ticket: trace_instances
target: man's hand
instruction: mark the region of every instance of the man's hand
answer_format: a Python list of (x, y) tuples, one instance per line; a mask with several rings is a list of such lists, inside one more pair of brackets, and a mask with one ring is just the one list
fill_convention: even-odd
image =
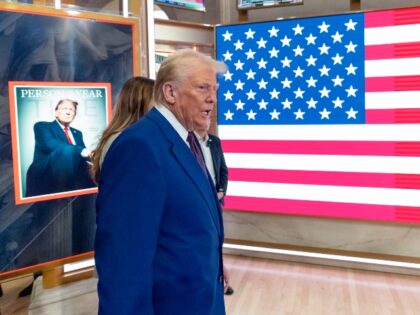
[(225, 196), (224, 192), (217, 192), (218, 201), (219, 200), (220, 200)]

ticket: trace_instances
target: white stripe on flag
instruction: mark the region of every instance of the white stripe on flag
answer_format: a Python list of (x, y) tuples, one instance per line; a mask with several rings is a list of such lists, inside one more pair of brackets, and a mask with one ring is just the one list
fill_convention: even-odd
[(303, 200), (320, 201), (353, 203), (364, 204), (387, 205), (410, 206), (420, 206), (419, 191), (410, 189), (371, 188), (369, 187), (350, 187), (310, 185), (248, 182), (232, 181), (229, 184), (228, 196), (235, 196), (282, 199)]
[(219, 125), (219, 138), (226, 140), (321, 140), (356, 141), (420, 141), (420, 124), (394, 124), (368, 125), (364, 124), (362, 125), (333, 125), (329, 126), (315, 125), (306, 125), (302, 126), (292, 125), (255, 125), (251, 126), (235, 125)]
[(420, 72), (420, 58), (401, 58), (397, 59), (370, 60), (365, 62), (365, 77), (382, 77), (397, 76), (418, 75)]
[(385, 27), (381, 27), (365, 28), (365, 45), (373, 45), (390, 44), (399, 43), (416, 42), (420, 41), (420, 24), (408, 24), (410, 25), (389, 26)]
[(353, 156), (296, 154), (265, 154), (243, 153), (225, 153), (226, 164), (231, 168), (287, 170), (338, 171), (336, 172), (358, 172), (379, 173), (402, 174), (420, 174), (420, 157), (405, 157), (383, 156)]
[(420, 108), (420, 91), (405, 91), (401, 92), (372, 92), (366, 93), (365, 98), (365, 103), (366, 109), (388, 109), (411, 108)]

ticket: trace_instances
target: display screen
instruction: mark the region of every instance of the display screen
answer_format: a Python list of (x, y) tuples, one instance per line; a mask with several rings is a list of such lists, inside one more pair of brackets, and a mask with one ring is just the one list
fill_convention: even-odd
[(200, 11), (205, 11), (204, 0), (154, 0), (154, 3), (160, 5), (168, 5), (178, 7), (185, 9), (188, 9)]
[(216, 57), (227, 64), (228, 72), (219, 78), (218, 103), (218, 127), (229, 171), (229, 186), (225, 203), (225, 209), (261, 212), (386, 221), (420, 222), (420, 62), (420, 21), (419, 8), (410, 8), (289, 20), (216, 27)]
[[(5, 4), (0, 4), (0, 277), (22, 268), (37, 266), (52, 261), (92, 251), (95, 229), (95, 185), (82, 183), (77, 179), (65, 182), (71, 186), (63, 186), (67, 171), (74, 166), (87, 166), (88, 157), (73, 159), (74, 155), (63, 160), (58, 157), (57, 152), (45, 159), (47, 153), (59, 148), (58, 143), (67, 138), (57, 124), (52, 126), (61, 109), (68, 106), (68, 102), (55, 109), (61, 99), (70, 99), (77, 102), (77, 115), (73, 107), (74, 121), (70, 122), (69, 137), (73, 145), (92, 149), (106, 125), (110, 111), (108, 104), (114, 103), (123, 84), (134, 75), (136, 25), (133, 20), (99, 15), (66, 16), (65, 12), (57, 11), (48, 15), (28, 11), (28, 7), (14, 5), (12, 9)], [(45, 171), (45, 167), (54, 170), (54, 174)], [(61, 133), (61, 140), (52, 136)]]
[(262, 8), (276, 6), (296, 5), (303, 4), (303, 0), (271, 0), (273, 1), (265, 0), (238, 0), (238, 9), (245, 9)]

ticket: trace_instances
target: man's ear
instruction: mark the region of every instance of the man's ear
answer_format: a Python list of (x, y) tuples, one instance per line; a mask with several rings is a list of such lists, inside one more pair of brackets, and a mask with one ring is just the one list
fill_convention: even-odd
[(170, 105), (174, 105), (176, 100), (176, 92), (172, 83), (168, 82), (163, 85), (163, 92), (166, 102)]

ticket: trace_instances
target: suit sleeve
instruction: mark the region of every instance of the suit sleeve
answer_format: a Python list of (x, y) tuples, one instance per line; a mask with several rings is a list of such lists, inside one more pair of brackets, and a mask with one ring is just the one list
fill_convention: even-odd
[(220, 171), (219, 169), (220, 175), (220, 181), (217, 188), (218, 191), (223, 190), (223, 191), (225, 195), (227, 191), (228, 181), (228, 168), (226, 164), (223, 152), (221, 145), (220, 139), (218, 138), (217, 137), (218, 152), (219, 150), (221, 164), (220, 165)]
[(158, 241), (160, 223), (163, 213), (166, 187), (164, 177), (152, 150), (140, 140), (117, 139), (106, 155), (102, 170), (97, 203), (97, 229), (95, 245), (95, 256), (98, 275), (99, 314), (104, 315), (118, 314), (125, 315), (141, 313), (147, 315), (153, 314), (153, 263)]
[(34, 125), (35, 142), (39, 149), (43, 151), (44, 153), (48, 154), (54, 151), (59, 150), (64, 147), (68, 150), (70, 149), (74, 151), (78, 154), (80, 154), (84, 147), (79, 145), (72, 145), (64, 142), (57, 138), (56, 134), (52, 130), (51, 126), (47, 125), (47, 123), (43, 122), (39, 122)]

